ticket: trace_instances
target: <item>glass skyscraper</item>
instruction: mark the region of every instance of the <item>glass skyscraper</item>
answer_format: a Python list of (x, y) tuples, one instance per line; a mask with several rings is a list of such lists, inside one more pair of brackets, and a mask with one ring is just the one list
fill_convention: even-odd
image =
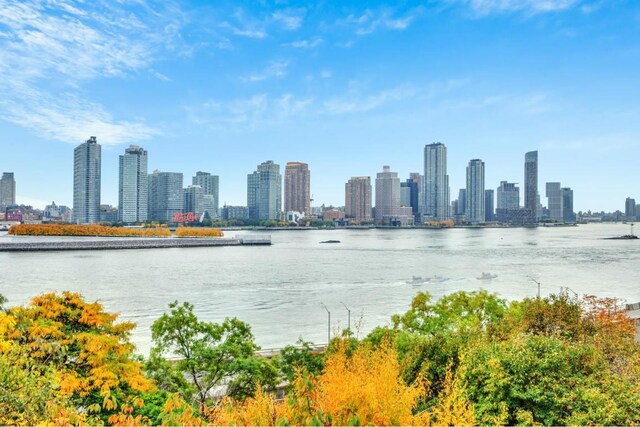
[(465, 219), (470, 222), (475, 223), (485, 223), (485, 165), (483, 161), (479, 159), (472, 159), (469, 163), (466, 169), (466, 198)]
[(6, 207), (11, 205), (15, 205), (16, 201), (16, 185), (14, 177), (14, 173), (10, 172), (4, 172), (0, 181), (0, 207)]
[(528, 213), (530, 221), (535, 221), (539, 218), (538, 207), (539, 202), (538, 187), (538, 152), (535, 151), (525, 153), (525, 162), (524, 166), (525, 170), (524, 180), (525, 178), (524, 187), (524, 206)]
[(142, 222), (147, 220), (148, 210), (148, 194), (147, 151), (137, 145), (132, 145), (125, 150), (125, 154), (119, 157), (119, 219), (126, 223)]
[(424, 190), (425, 194), (426, 215), (436, 220), (447, 220), (450, 216), (450, 199), (449, 178), (447, 174), (447, 150), (445, 145), (441, 143), (434, 143), (425, 146), (424, 157), (424, 172), (425, 186)]
[(101, 180), (101, 146), (98, 144), (95, 136), (91, 136), (87, 141), (74, 149), (74, 178), (73, 201), (73, 221), (80, 224), (95, 223), (100, 221), (100, 202)]
[(279, 220), (282, 208), (282, 175), (280, 174), (279, 165), (270, 160), (257, 166), (257, 170), (247, 176), (247, 204), (250, 218), (261, 220)]
[(148, 219), (167, 223), (172, 222), (175, 213), (181, 213), (183, 209), (183, 174), (174, 172), (161, 172), (157, 170), (148, 175), (148, 184), (149, 188), (148, 193), (149, 197), (148, 208)]

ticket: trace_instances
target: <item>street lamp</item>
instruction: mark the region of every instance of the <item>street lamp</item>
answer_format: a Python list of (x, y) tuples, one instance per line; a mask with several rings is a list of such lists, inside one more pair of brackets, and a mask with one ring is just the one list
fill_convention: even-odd
[(540, 296), (540, 282), (533, 278), (534, 277), (528, 277), (537, 284), (537, 297), (539, 300)]
[(330, 342), (331, 328), (331, 323), (330, 318), (331, 318), (329, 309), (327, 307), (324, 303), (321, 302), (321, 304), (327, 312), (328, 314), (328, 339), (327, 344), (328, 346)]
[(341, 303), (345, 308), (348, 312), (348, 329), (349, 333), (351, 332), (350, 323), (350, 315), (351, 311), (342, 301)]

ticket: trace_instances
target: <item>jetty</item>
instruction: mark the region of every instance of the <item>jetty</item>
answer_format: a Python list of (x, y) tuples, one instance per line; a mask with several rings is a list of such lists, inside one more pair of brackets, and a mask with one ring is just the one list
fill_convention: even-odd
[(0, 252), (26, 252), (49, 251), (106, 250), (143, 249), (176, 248), (211, 247), (228, 246), (271, 245), (271, 236), (237, 236), (233, 238), (109, 238), (76, 238), (72, 241), (54, 237), (41, 240), (31, 240), (0, 242)]

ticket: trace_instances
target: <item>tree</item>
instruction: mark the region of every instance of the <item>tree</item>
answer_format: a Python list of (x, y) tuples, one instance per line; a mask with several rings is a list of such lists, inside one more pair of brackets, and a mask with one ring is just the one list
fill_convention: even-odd
[[(222, 324), (199, 321), (193, 311), (194, 306), (186, 302), (180, 304), (176, 301), (169, 305), (171, 312), (164, 314), (152, 324), (152, 338), (155, 344), (152, 353), (157, 357), (169, 355), (179, 358), (174, 365), (178, 372), (187, 376), (189, 380), (187, 393), (191, 392), (202, 411), (206, 410), (207, 404), (218, 387), (225, 387), (228, 394), (232, 396), (244, 396), (253, 394), (258, 383), (269, 385), (275, 384), (274, 368), (264, 361), (256, 358), (255, 351), (259, 348), (256, 344), (249, 325), (234, 318), (226, 318)], [(169, 391), (184, 391), (183, 384), (178, 388), (183, 390), (176, 390), (169, 384)], [(169, 365), (164, 364), (164, 369), (170, 370)], [(187, 395), (186, 399), (191, 399), (192, 395)]]
[(313, 375), (321, 373), (324, 366), (324, 355), (313, 350), (313, 343), (299, 339), (296, 346), (289, 345), (281, 349), (279, 360), (280, 369), (286, 381), (293, 382), (298, 372), (303, 369)]

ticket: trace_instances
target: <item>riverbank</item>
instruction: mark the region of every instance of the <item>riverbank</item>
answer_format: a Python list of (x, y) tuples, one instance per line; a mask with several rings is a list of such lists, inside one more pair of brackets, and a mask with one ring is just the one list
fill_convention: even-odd
[(96, 250), (137, 249), (178, 248), (203, 247), (230, 246), (257, 245), (271, 245), (271, 236), (246, 236), (241, 238), (134, 238), (112, 239), (107, 238), (80, 240), (67, 240), (59, 239), (32, 241), (14, 241), (0, 244), (0, 252), (22, 252), (55, 251)]

